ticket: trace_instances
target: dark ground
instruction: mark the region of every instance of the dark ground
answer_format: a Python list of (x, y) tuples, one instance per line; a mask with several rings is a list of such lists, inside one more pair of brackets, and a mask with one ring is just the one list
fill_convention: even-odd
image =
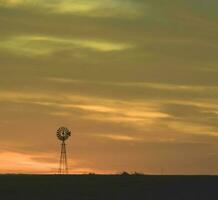
[(97, 199), (104, 200), (162, 200), (210, 200), (214, 199), (218, 200), (218, 176), (163, 176), (121, 175), (70, 175), (66, 176), (50, 175), (0, 175), (0, 200), (7, 200), (11, 199), (20, 200), (57, 200), (55, 199), (64, 200), (93, 200)]

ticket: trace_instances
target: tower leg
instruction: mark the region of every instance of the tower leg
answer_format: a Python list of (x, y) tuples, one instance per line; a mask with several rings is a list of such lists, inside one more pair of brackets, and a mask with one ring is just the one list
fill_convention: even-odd
[(67, 159), (66, 146), (64, 140), (61, 145), (61, 153), (60, 157), (59, 168), (58, 173), (61, 174), (68, 174), (68, 166)]

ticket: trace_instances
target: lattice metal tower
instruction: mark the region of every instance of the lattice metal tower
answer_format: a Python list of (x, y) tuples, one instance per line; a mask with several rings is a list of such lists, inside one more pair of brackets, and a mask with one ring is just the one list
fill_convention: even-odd
[(61, 152), (59, 165), (58, 174), (68, 174), (68, 170), (67, 155), (66, 146), (65, 141), (71, 136), (71, 132), (65, 127), (60, 127), (57, 131), (57, 137), (60, 141), (61, 139)]

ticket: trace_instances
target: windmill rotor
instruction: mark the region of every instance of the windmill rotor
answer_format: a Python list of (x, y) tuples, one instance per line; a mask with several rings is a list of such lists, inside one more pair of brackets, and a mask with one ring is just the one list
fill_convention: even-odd
[(64, 141), (68, 139), (71, 135), (71, 132), (65, 127), (60, 127), (57, 131), (57, 136), (59, 140)]

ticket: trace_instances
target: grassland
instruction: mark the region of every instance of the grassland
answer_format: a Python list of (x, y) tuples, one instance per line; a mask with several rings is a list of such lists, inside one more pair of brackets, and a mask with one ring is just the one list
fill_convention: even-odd
[(112, 200), (180, 200), (207, 200), (218, 199), (218, 176), (164, 176), (122, 175), (69, 175), (65, 176), (53, 175), (0, 175), (0, 200), (58, 200), (56, 199), (65, 200)]

